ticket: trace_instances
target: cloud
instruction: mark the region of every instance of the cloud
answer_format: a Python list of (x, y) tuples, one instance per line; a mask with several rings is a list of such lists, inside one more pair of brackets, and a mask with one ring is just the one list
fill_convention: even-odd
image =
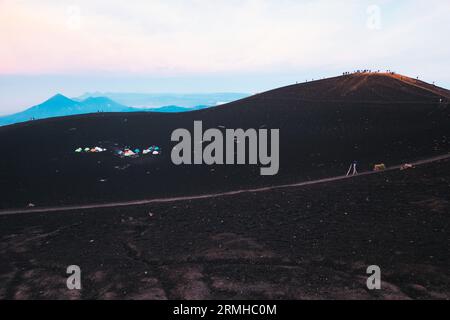
[[(450, 9), (449, 1), (392, 1), (366, 1), (348, 0), (343, 3), (331, 0), (194, 0), (190, 1), (168, 0), (136, 0), (131, 2), (88, 0), (69, 1), (43, 0), (39, 1), (25, 0), (20, 1), (4, 0), (0, 2), (0, 62), (0, 74), (28, 74), (57, 73), (66, 74), (98, 72), (169, 75), (196, 73), (273, 72), (283, 70), (301, 70), (327, 67), (331, 69), (348, 68), (352, 66), (372, 67), (395, 66), (420, 72), (431, 67), (436, 73), (444, 68), (449, 69), (448, 55), (450, 46), (445, 40), (450, 31), (448, 20)], [(368, 15), (367, 8), (373, 4), (380, 8), (380, 28), (367, 28)]]

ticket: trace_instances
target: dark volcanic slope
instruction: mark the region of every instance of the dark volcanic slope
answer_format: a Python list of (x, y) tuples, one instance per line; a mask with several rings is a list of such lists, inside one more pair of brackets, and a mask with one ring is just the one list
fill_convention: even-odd
[[(400, 170), (320, 185), (191, 201), (184, 201), (133, 207), (71, 212), (0, 216), (0, 299), (60, 298), (107, 299), (131, 298), (136, 299), (325, 299), (373, 298), (378, 299), (450, 299), (450, 161), (445, 161), (404, 171)], [(82, 272), (82, 291), (67, 291), (65, 268), (73, 264), (80, 265)], [(366, 287), (366, 267), (373, 264), (381, 266), (382, 291), (368, 291)]]
[(258, 98), (272, 99), (279, 99), (282, 97), (289, 99), (323, 101), (364, 102), (362, 103), (375, 102), (380, 103), (403, 102), (405, 103), (416, 102), (428, 103), (431, 101), (437, 102), (441, 98), (448, 100), (450, 97), (450, 91), (403, 75), (380, 73), (362, 73), (327, 79), (299, 85), (294, 85), (274, 90), (264, 93)]
[[(352, 160), (359, 160), (361, 170), (367, 170), (375, 163), (384, 162), (388, 165), (448, 152), (450, 148), (450, 91), (402, 76), (383, 74), (356, 74), (285, 87), (215, 108), (183, 114), (109, 114), (105, 113), (44, 120), (0, 128), (0, 143), (2, 150), (0, 161), (1, 200), (0, 208), (23, 207), (30, 203), (40, 206), (76, 203), (112, 201), (212, 192), (303, 180), (343, 174)], [(228, 128), (280, 128), (280, 170), (278, 175), (271, 177), (261, 177), (256, 166), (173, 166), (170, 160), (170, 151), (173, 145), (170, 141), (171, 132), (178, 127), (192, 129), (194, 120), (202, 120), (205, 128), (224, 126)], [(159, 159), (143, 158), (121, 160), (109, 153), (99, 154), (74, 154), (74, 148), (96, 145), (109, 148), (127, 146), (143, 148), (152, 144), (162, 145), (164, 153)]]

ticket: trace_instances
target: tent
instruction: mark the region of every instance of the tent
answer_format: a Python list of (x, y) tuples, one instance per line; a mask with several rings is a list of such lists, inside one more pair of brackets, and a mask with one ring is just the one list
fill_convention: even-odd
[(161, 150), (159, 146), (151, 146), (147, 149), (143, 150), (143, 152), (142, 152), (144, 155), (149, 154), (155, 155), (159, 155), (161, 153), (160, 149)]
[(412, 164), (406, 163), (402, 165), (401, 164), (400, 170), (403, 170), (401, 171), (414, 168), (414, 166)]
[(128, 149), (126, 150), (125, 151), (123, 155), (127, 157), (133, 156), (137, 154), (132, 151)]
[(386, 170), (386, 165), (384, 164), (376, 164), (374, 167), (374, 171), (381, 171)]

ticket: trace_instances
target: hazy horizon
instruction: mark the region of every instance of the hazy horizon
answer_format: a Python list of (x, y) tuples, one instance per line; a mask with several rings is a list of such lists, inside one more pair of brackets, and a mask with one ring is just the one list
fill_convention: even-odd
[(141, 108), (145, 109), (154, 108), (154, 109), (173, 106), (185, 108), (191, 108), (203, 106), (216, 106), (238, 100), (246, 97), (252, 94), (241, 92), (210, 92), (206, 93), (190, 92), (101, 92), (86, 92), (81, 95), (75, 96), (69, 96), (59, 92), (56, 92), (41, 100), (20, 108), (12, 113), (0, 113), (0, 117), (8, 116), (25, 111), (35, 106), (43, 104), (52, 99), (56, 96), (60, 95), (71, 100), (80, 102), (92, 97), (101, 97), (108, 98), (114, 102), (122, 105), (126, 107)]

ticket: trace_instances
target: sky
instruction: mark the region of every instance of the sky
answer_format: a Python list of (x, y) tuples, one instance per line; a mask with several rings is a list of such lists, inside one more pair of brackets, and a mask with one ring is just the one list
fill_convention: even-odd
[(388, 69), (450, 88), (450, 43), (447, 39), (450, 32), (450, 0), (348, 0), (344, 1), (326, 0), (119, 0), (0, 0), (0, 115), (15, 112), (39, 103), (58, 92), (73, 97), (89, 92), (241, 92), (254, 93), (306, 80), (338, 75), (345, 71), (360, 69)]

